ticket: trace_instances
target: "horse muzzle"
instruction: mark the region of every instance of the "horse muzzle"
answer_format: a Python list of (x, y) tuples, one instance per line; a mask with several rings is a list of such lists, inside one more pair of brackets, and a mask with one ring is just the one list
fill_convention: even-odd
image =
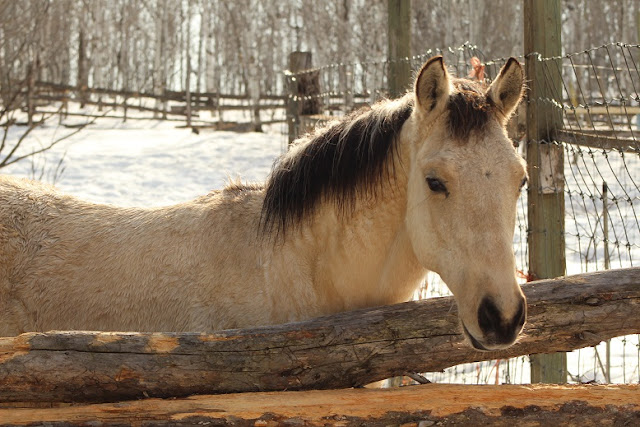
[(479, 350), (488, 351), (507, 348), (513, 344), (522, 330), (526, 319), (526, 301), (523, 296), (518, 303), (518, 307), (514, 315), (508, 318), (504, 317), (491, 297), (484, 297), (479, 306), (477, 314), (478, 325), (482, 333), (482, 337), (475, 337), (467, 328), (463, 321), (463, 329), (465, 334), (474, 348)]

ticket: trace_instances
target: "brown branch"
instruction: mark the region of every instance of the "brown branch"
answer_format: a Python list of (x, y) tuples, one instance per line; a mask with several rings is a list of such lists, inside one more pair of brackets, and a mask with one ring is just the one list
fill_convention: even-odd
[(438, 371), (457, 364), (537, 353), (564, 351), (595, 345), (608, 338), (640, 332), (640, 268), (630, 268), (535, 282), (522, 286), (528, 299), (529, 318), (520, 341), (507, 350), (495, 352), (479, 352), (472, 349), (460, 334), (453, 298), (439, 298), (344, 313), (297, 323), (243, 330), (231, 330), (210, 334), (60, 332), (23, 334), (17, 337), (0, 339), (0, 401), (113, 401), (147, 396), (164, 397), (197, 394), (276, 390), (347, 388), (410, 372)]
[[(9, 161), (23, 142), (32, 131), (38, 126), (43, 123), (42, 122), (33, 122), (27, 126), (27, 128), (17, 141), (13, 146), (9, 152), (0, 163), (0, 168), (7, 166), (10, 164), (15, 163), (14, 161), (9, 162)], [(5, 137), (3, 137), (3, 143), (1, 148), (4, 148), (4, 144), (6, 140), (6, 136), (9, 130), (9, 124), (5, 129)], [(22, 157), (27, 157), (32, 154), (27, 155)]]
[(73, 136), (88, 126), (95, 123), (98, 119), (106, 116), (111, 110), (107, 110), (104, 114), (96, 116), (91, 120), (79, 125), (71, 132), (50, 142), (48, 145), (44, 146), (37, 150), (34, 150), (24, 155), (12, 157), (23, 142), (33, 129), (42, 124), (48, 119), (55, 115), (60, 114), (63, 107), (60, 107), (56, 112), (52, 112), (47, 116), (45, 116), (44, 112), (41, 121), (35, 122), (28, 126), (27, 130), (21, 135), (19, 139), (14, 145), (11, 150), (0, 163), (0, 168), (8, 166), (24, 159), (44, 152), (52, 148), (59, 143)]
[(4, 129), (2, 140), (0, 143), (0, 155), (5, 148), (10, 126), (14, 125), (16, 120), (11, 117), (11, 112), (14, 110), (13, 105), (14, 103), (22, 92), (22, 90), (26, 85), (26, 79), (22, 80), (18, 86), (19, 88), (12, 93), (7, 103), (0, 111), (0, 120), (2, 120), (6, 114), (7, 115), (7, 119), (5, 123), (1, 124)]

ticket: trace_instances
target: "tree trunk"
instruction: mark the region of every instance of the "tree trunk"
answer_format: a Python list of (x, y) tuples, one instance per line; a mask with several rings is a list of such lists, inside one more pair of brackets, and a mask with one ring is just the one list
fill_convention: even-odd
[(199, 93), (201, 92), (201, 86), (203, 70), (203, 64), (204, 60), (203, 53), (203, 49), (205, 44), (207, 29), (208, 31), (208, 15), (205, 10), (206, 8), (202, 5), (199, 4), (198, 12), (200, 16), (200, 29), (198, 41), (198, 54), (197, 59), (196, 82), (196, 92)]
[(297, 426), (320, 425), (457, 425), (497, 425), (510, 427), (516, 425), (570, 425), (589, 426), (612, 425), (636, 425), (640, 422), (639, 385), (613, 386), (576, 385), (572, 386), (468, 385), (432, 384), (383, 390), (360, 389), (269, 393), (253, 393), (206, 396), (167, 400), (151, 399), (118, 403), (51, 407), (0, 409), (0, 421), (10, 425), (63, 425), (67, 426), (106, 425), (200, 425)]
[(351, 4), (350, 0), (343, 0), (340, 7), (339, 19), (341, 36), (337, 38), (338, 53), (343, 55), (342, 63), (339, 67), (339, 74), (340, 90), (343, 94), (344, 100), (343, 113), (347, 114), (353, 110), (354, 99), (353, 94), (354, 89), (353, 80), (354, 67), (350, 64), (353, 62), (351, 45), (353, 38), (351, 34), (352, 30), (350, 23), (350, 14)]
[[(155, 100), (155, 109), (161, 110), (163, 101), (159, 98), (163, 94), (164, 90), (162, 67), (165, 40), (164, 39), (164, 24), (166, 17), (166, 2), (163, 7), (156, 11), (155, 22), (155, 32), (154, 55), (153, 78), (153, 94), (159, 97)], [(154, 113), (154, 118), (160, 117), (159, 113)]]
[[(163, 96), (165, 95), (168, 89), (169, 64), (170, 64), (169, 58), (173, 58), (171, 45), (168, 32), (169, 22), (169, 18), (167, 0), (163, 0), (162, 31), (162, 37), (163, 53), (161, 81), (162, 91)], [(162, 119), (167, 120), (168, 101), (163, 100), (162, 109), (163, 110)], [(165, 50), (169, 50), (170, 54), (166, 54)]]
[(88, 79), (89, 73), (86, 55), (86, 46), (84, 29), (81, 28), (78, 38), (78, 72), (77, 89), (79, 93), (80, 104), (80, 108), (84, 108), (87, 98)]
[(27, 116), (27, 124), (29, 127), (33, 126), (33, 119), (35, 111), (34, 99), (35, 93), (35, 84), (37, 76), (39, 64), (38, 65), (39, 59), (36, 53), (35, 60), (28, 65), (27, 78), (27, 92), (26, 96)]
[(185, 110), (186, 116), (186, 126), (190, 128), (192, 119), (192, 111), (191, 88), (190, 90), (191, 82), (191, 57), (190, 53), (191, 33), (191, 19), (192, 13), (191, 6), (192, 8), (191, 2), (187, 2), (187, 24), (185, 44), (186, 66), (185, 91), (185, 98), (186, 106)]
[(241, 330), (228, 330), (213, 334), (60, 332), (25, 334), (0, 340), (0, 402), (112, 401), (145, 397), (165, 397), (198, 394), (280, 390), (347, 388), (407, 373), (437, 371), (462, 363), (532, 354), (571, 350), (595, 345), (608, 338), (640, 332), (640, 268), (630, 268), (534, 282), (523, 286), (528, 302), (529, 318), (519, 342), (504, 351), (482, 352), (471, 349), (460, 333), (454, 300), (450, 297), (425, 300), (343, 313), (297, 323)]

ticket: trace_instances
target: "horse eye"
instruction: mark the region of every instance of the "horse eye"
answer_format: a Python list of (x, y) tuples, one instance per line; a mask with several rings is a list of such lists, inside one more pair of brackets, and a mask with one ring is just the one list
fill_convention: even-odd
[(448, 196), (448, 192), (446, 186), (440, 180), (436, 178), (432, 178), (428, 177), (429, 178), (426, 178), (427, 183), (431, 191), (438, 193), (446, 193)]
[(522, 190), (528, 182), (528, 178), (526, 177), (524, 177), (520, 185), (520, 190)]

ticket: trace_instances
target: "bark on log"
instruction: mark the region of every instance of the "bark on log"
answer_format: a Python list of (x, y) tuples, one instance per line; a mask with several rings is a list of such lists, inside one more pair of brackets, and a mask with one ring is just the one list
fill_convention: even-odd
[(253, 393), (201, 396), (173, 400), (147, 399), (138, 401), (46, 408), (0, 409), (0, 422), (10, 425), (57, 425), (74, 426), (99, 425), (104, 426), (119, 425), (246, 425), (250, 426), (361, 425), (404, 425), (409, 426), (454, 425), (497, 425), (510, 427), (517, 425), (565, 425), (588, 426), (640, 424), (640, 386), (601, 386), (587, 385), (565, 386), (523, 386), (511, 385), (491, 386), (432, 384), (391, 389), (357, 389), (318, 391)]
[(49, 402), (111, 401), (148, 397), (174, 397), (198, 394), (313, 389), (347, 388), (410, 372), (436, 371), (462, 363), (537, 353), (564, 351), (595, 345), (608, 338), (640, 332), (640, 268), (631, 268), (535, 282), (522, 286), (528, 300), (529, 319), (519, 342), (507, 350), (495, 352), (480, 352), (472, 349), (460, 335), (455, 304), (452, 298), (439, 298), (344, 313), (297, 323), (243, 330), (230, 330), (208, 335), (203, 334), (64, 332), (23, 334), (17, 337), (0, 338), (0, 402), (32, 401)]

